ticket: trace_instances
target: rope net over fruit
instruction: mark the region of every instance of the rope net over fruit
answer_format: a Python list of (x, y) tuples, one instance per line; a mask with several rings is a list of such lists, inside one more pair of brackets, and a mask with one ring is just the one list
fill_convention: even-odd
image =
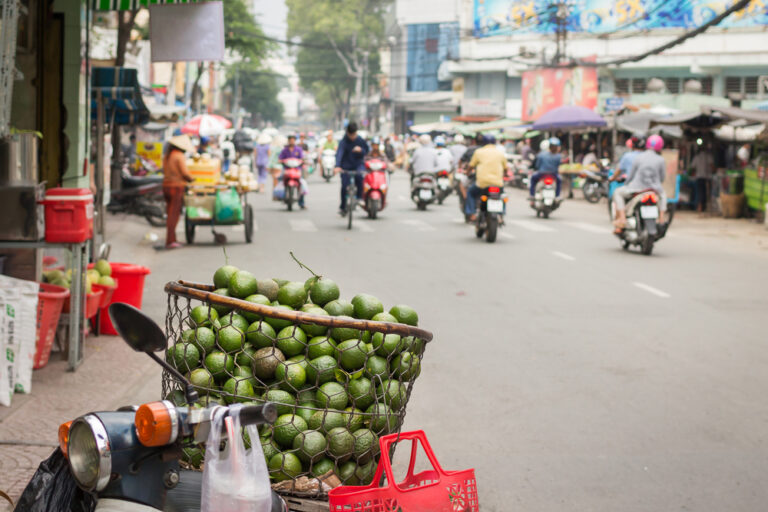
[[(380, 303), (368, 294), (354, 304), (338, 299), (327, 301), (329, 295), (300, 290), (297, 283), (263, 287), (271, 296), (253, 293), (243, 300), (224, 295), (222, 289), (182, 281), (168, 283), (166, 330), (169, 345), (165, 359), (194, 384), (203, 406), (238, 402), (248, 404), (275, 403), (279, 411), (276, 423), (259, 428), (260, 441), (273, 483), (286, 482), (279, 487), (284, 493), (325, 498), (327, 487), (306, 484), (314, 479), (327, 478), (332, 471), (344, 485), (364, 485), (372, 482), (379, 458), (379, 437), (400, 431), (414, 383), (420, 372), (425, 346), (432, 338), (432, 333), (397, 321), (401, 319), (416, 323), (407, 306), (395, 306), (386, 314)], [(166, 372), (162, 381), (162, 396), (178, 405), (186, 405), (182, 386)], [(185, 461), (199, 467), (205, 452), (199, 445), (185, 446)], [(257, 444), (246, 436), (246, 447)]]

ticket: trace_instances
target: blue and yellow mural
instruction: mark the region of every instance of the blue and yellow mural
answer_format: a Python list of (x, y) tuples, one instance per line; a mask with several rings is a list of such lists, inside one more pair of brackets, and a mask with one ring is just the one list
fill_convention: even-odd
[[(703, 25), (734, 4), (732, 0), (721, 1), (715, 0), (565, 0), (569, 10), (566, 25), (568, 32), (604, 34), (624, 30), (639, 30), (673, 28), (691, 29)], [(557, 29), (555, 0), (474, 0), (474, 36), (483, 37), (521, 33), (553, 33)], [(746, 8), (726, 18), (719, 26), (731, 28), (768, 25), (768, 0), (752, 0)]]

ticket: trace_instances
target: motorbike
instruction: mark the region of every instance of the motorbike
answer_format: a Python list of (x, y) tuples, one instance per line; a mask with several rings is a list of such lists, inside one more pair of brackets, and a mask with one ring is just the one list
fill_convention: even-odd
[(318, 156), (316, 151), (307, 151), (306, 153), (305, 160), (304, 164), (307, 170), (307, 174), (314, 174), (315, 168), (317, 162)]
[[(67, 459), (69, 471), (58, 472), (56, 478), (42, 483), (36, 474), (23, 493), (18, 506), (27, 510), (43, 490), (60, 489), (74, 481), (85, 493), (69, 493), (70, 503), (56, 503), (55, 509), (48, 504), (44, 510), (52, 512), (89, 509), (95, 503), (95, 512), (148, 512), (159, 510), (174, 512), (200, 511), (203, 473), (182, 469), (179, 463), (185, 447), (207, 441), (213, 422), (213, 414), (229, 416), (238, 408), (241, 425), (256, 425), (273, 423), (277, 417), (277, 409), (274, 403), (200, 407), (198, 393), (194, 386), (169, 364), (155, 354), (166, 349), (167, 341), (161, 328), (137, 308), (117, 302), (109, 307), (109, 313), (120, 336), (137, 352), (145, 352), (182, 385), (187, 405), (179, 406), (168, 400), (121, 408), (116, 411), (89, 412), (59, 426), (59, 447), (52, 457), (62, 455)], [(240, 492), (244, 510), (257, 501), (271, 503), (271, 512), (285, 512), (287, 508), (282, 498), (273, 491), (257, 488), (250, 492)], [(67, 494), (58, 490), (58, 496)]]
[(363, 181), (363, 206), (370, 219), (376, 219), (378, 214), (386, 205), (386, 195), (388, 187), (387, 164), (382, 159), (374, 158), (365, 163), (368, 172)]
[(107, 211), (114, 213), (124, 213), (142, 216), (154, 227), (160, 227), (165, 226), (167, 217), (164, 197), (162, 188), (163, 176), (159, 175), (137, 177), (131, 175), (125, 168), (121, 174), (121, 189), (110, 191), (110, 202), (107, 206)]
[(445, 169), (437, 171), (436, 179), (437, 189), (436, 191), (438, 204), (442, 204), (446, 198), (450, 195), (452, 190), (451, 186), (450, 175), (450, 171)]
[(598, 203), (602, 197), (608, 198), (609, 184), (609, 171), (586, 170), (579, 175), (584, 179), (582, 187), (584, 198), (590, 203)]
[(467, 223), (470, 221), (470, 215), (467, 215), (465, 211), (465, 197), (463, 193), (462, 194), (461, 184), (467, 181), (466, 174), (456, 169), (453, 176), (453, 187), (456, 194), (459, 199), (459, 208)]
[(561, 201), (556, 194), (556, 178), (551, 175), (543, 175), (536, 185), (534, 199), (531, 203), (531, 207), (536, 211), (536, 217), (548, 218), (551, 212), (555, 210), (559, 207)]
[(322, 153), (321, 159), (322, 173), (324, 179), (328, 182), (330, 181), (334, 174), (334, 170), (336, 162), (336, 152), (331, 149), (325, 149)]
[(287, 206), (288, 211), (292, 211), (294, 202), (298, 202), (301, 192), (302, 167), (303, 163), (301, 159), (297, 158), (288, 158), (283, 161), (283, 169), (284, 201)]
[(434, 173), (428, 172), (416, 174), (413, 178), (411, 190), (411, 198), (417, 206), (418, 210), (424, 211), (428, 207), (426, 206), (435, 202), (436, 198), (436, 178)]
[[(667, 212), (667, 223), (658, 223), (660, 211), (658, 194), (650, 189), (633, 194), (626, 206), (626, 224), (624, 229), (615, 235), (620, 239), (623, 249), (627, 250), (633, 245), (639, 246), (641, 253), (645, 255), (652, 255), (655, 242), (665, 236), (671, 220), (672, 216)], [(611, 201), (612, 213), (615, 213), (615, 207)]]
[(491, 243), (496, 241), (498, 228), (504, 225), (505, 204), (508, 198), (504, 196), (502, 187), (489, 187), (481, 193), (479, 204), (479, 211), (477, 215), (475, 231), (477, 238), (482, 238), (485, 234), (486, 242)]
[(519, 159), (511, 162), (511, 172), (505, 178), (506, 185), (521, 189), (527, 189), (529, 185), (530, 165), (530, 161)]

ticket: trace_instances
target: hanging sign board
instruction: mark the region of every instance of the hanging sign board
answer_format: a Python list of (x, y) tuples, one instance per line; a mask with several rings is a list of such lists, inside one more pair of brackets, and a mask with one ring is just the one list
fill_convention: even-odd
[(224, 26), (223, 3), (218, 1), (189, 4), (164, 4), (150, 5), (150, 24), (151, 56), (153, 62), (182, 61), (221, 61), (224, 56)]

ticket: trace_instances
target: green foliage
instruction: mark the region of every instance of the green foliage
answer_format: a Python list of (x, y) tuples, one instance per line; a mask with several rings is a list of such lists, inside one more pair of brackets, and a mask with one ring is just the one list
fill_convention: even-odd
[(227, 85), (234, 88), (234, 72), (239, 72), (238, 82), (242, 91), (241, 106), (259, 120), (271, 122), (277, 125), (281, 124), (283, 120), (283, 107), (276, 97), (279, 91), (278, 81), (281, 77), (276, 76), (269, 71), (264, 71), (251, 64), (246, 64), (230, 70)]
[(259, 63), (270, 49), (262, 31), (244, 0), (228, 0), (224, 2), (225, 47), (238, 53), (244, 62)]

